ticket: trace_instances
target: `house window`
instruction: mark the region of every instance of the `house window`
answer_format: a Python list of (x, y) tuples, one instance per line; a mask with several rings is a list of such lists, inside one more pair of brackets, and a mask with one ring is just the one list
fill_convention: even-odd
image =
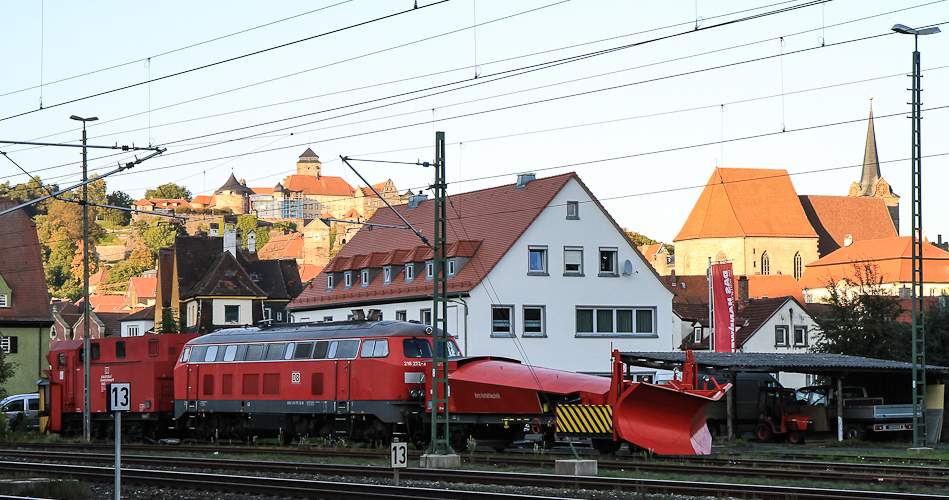
[(267, 321), (272, 320), (272, 309), (270, 308), (264, 308), (263, 311), (263, 320)]
[(408, 283), (414, 280), (414, 264), (410, 263), (405, 266), (405, 282)]
[(526, 337), (542, 337), (546, 336), (544, 326), (545, 306), (524, 306), (523, 311), (523, 324), (522, 335)]
[(694, 327), (693, 330), (693, 343), (698, 343), (702, 342), (703, 338), (703, 330), (705, 330), (701, 327)]
[(364, 287), (368, 286), (369, 282), (369, 270), (364, 268), (361, 272), (361, 287)]
[(762, 253), (761, 260), (761, 275), (770, 275), (770, 259), (769, 255), (766, 251)]
[(420, 320), (423, 324), (430, 325), (432, 324), (432, 313), (431, 309), (421, 309), (420, 312)]
[(794, 346), (807, 346), (807, 326), (794, 326)]
[(0, 339), (0, 349), (6, 354), (14, 354), (18, 352), (18, 344), (17, 337), (13, 336), (2, 336)]
[(344, 289), (349, 289), (352, 285), (352, 273), (351, 271), (347, 271), (345, 272), (344, 273)]
[(529, 259), (528, 275), (541, 275), (545, 276), (548, 275), (547, 266), (547, 246), (532, 246), (528, 248)]
[(513, 332), (512, 321), (513, 323), (513, 308), (509, 306), (492, 306), (492, 322), (491, 337), (505, 337), (512, 336)]
[(775, 346), (784, 346), (788, 345), (788, 327), (785, 325), (779, 325), (775, 327)]
[(391, 278), (392, 270), (391, 266), (387, 266), (383, 267), (383, 285), (387, 285), (391, 282)]
[(582, 263), (583, 257), (583, 251), (582, 247), (564, 247), (564, 276), (583, 276), (583, 267)]
[(568, 201), (566, 205), (566, 219), (579, 219), (579, 207), (577, 201)]
[(327, 274), (327, 285), (326, 290), (330, 292), (333, 288), (334, 284), (334, 276), (331, 274)]
[(197, 323), (197, 302), (189, 302), (187, 305), (187, 326), (195, 326)]
[(599, 253), (599, 276), (618, 276), (617, 271), (617, 250), (614, 248), (600, 248)]
[(447, 261), (447, 262), (448, 277), (452, 277), (455, 275), (456, 263), (456, 259), (452, 259)]
[(127, 328), (127, 336), (131, 337), (138, 336), (139, 334), (139, 326), (137, 325), (129, 325)]
[(399, 321), (407, 321), (407, 311), (403, 310), (396, 311), (394, 320)]
[(425, 262), (426, 268), (426, 280), (432, 280), (434, 277), (434, 261), (430, 260)]
[(576, 331), (579, 336), (625, 336), (629, 335), (654, 337), (656, 333), (655, 320), (655, 312), (653, 308), (593, 307), (577, 307), (576, 312)]
[(10, 307), (9, 301), (8, 298), (8, 294), (0, 294), (0, 308), (6, 308)]
[(794, 261), (793, 263), (794, 267), (793, 272), (795, 280), (800, 280), (803, 272), (803, 267), (802, 258), (799, 251), (794, 255)]
[(323, 318), (323, 322), (332, 322), (333, 320), (333, 316), (324, 316)]
[(225, 323), (231, 324), (235, 324), (239, 322), (240, 318), (240, 305), (224, 305), (224, 317)]

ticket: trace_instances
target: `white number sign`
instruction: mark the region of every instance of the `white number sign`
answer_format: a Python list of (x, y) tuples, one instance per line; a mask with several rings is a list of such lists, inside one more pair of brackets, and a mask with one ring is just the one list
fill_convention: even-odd
[(407, 443), (397, 442), (399, 443), (391, 443), (390, 450), (391, 468), (405, 468), (408, 466), (407, 447)]
[(108, 388), (109, 400), (109, 411), (130, 411), (130, 383), (111, 383)]

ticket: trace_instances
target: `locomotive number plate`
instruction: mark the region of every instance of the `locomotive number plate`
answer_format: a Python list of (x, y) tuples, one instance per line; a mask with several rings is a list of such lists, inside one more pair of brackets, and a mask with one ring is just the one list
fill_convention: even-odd
[(291, 375), (291, 383), (296, 384), (302, 383), (301, 382), (301, 373), (299, 372), (292, 372)]

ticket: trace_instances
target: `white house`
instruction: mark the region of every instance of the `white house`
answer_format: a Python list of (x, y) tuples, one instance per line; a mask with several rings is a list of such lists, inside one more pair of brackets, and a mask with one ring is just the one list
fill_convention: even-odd
[(121, 336), (126, 337), (141, 336), (154, 329), (155, 321), (155, 306), (153, 305), (140, 311), (124, 317), (120, 320), (121, 328)]
[[(608, 373), (611, 349), (630, 351), (670, 351), (682, 341), (672, 324), (672, 293), (575, 173), (541, 179), (528, 175), (518, 176), (518, 183), (451, 196), (447, 219), (449, 310), (449, 332), (455, 336), (464, 354), (471, 356), (493, 355), (519, 359), (529, 364), (574, 371)], [(294, 322), (343, 321), (355, 310), (379, 309), (384, 319), (413, 320), (430, 324), (433, 286), (431, 272), (433, 253), (411, 230), (367, 226), (356, 233), (327, 266), (288, 307)], [(429, 240), (433, 237), (434, 200), (417, 201), (397, 207), (400, 213)], [(369, 223), (404, 226), (391, 209), (377, 209)]]

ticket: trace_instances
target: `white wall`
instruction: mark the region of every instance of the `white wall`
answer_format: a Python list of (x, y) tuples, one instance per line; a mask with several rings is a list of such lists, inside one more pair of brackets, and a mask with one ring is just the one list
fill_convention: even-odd
[[(751, 353), (803, 353), (808, 352), (808, 348), (814, 345), (819, 329), (816, 322), (793, 301), (789, 300), (771, 316), (743, 346), (742, 352)], [(805, 374), (783, 372), (774, 375), (784, 387), (801, 387), (809, 384)], [(780, 325), (788, 326), (789, 340), (788, 345), (775, 345), (775, 327)], [(794, 327), (805, 326), (807, 330), (807, 336), (805, 345), (795, 345), (793, 332)]]
[(213, 311), (212, 322), (215, 326), (220, 325), (228, 325), (225, 321), (225, 305), (240, 305), (239, 318), (239, 322), (230, 324), (245, 325), (252, 325), (252, 300), (248, 299), (225, 299), (213, 298)]
[(154, 321), (144, 319), (137, 321), (125, 321), (121, 322), (121, 337), (127, 337), (132, 336), (129, 330), (129, 326), (137, 328), (137, 332), (136, 336), (141, 336), (154, 327)]

